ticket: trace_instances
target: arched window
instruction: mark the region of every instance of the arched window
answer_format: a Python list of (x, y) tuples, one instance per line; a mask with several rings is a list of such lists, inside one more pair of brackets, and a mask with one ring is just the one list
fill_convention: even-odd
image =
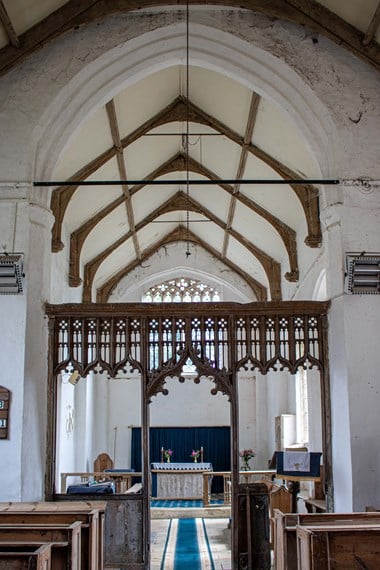
[(169, 280), (151, 287), (143, 294), (142, 302), (157, 302), (161, 303), (182, 302), (218, 302), (222, 300), (219, 290), (198, 280), (190, 279), (182, 277), (180, 278)]

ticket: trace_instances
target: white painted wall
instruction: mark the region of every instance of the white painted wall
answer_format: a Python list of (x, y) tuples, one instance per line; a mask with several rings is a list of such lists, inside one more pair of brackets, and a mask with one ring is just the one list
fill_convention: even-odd
[[(335, 481), (335, 506), (337, 510), (342, 511), (352, 508), (357, 511), (364, 510), (367, 505), (378, 504), (379, 487), (377, 477), (380, 465), (380, 451), (377, 439), (380, 403), (380, 384), (377, 336), (375, 332), (380, 316), (380, 304), (377, 296), (346, 296), (333, 302), (330, 323), (330, 336), (339, 335), (339, 341), (332, 344), (331, 371), (333, 428), (338, 437), (336, 445), (333, 449), (334, 459), (334, 468), (337, 474)], [(353, 478), (351, 483), (345, 470), (352, 465)]]
[[(57, 421), (57, 460), (56, 469), (57, 491), (60, 492), (60, 473), (75, 472), (77, 469), (75, 454), (75, 436), (77, 432), (77, 419), (76, 415), (78, 412), (75, 403), (75, 387), (67, 381), (71, 374), (63, 374), (58, 381), (58, 397), (59, 405), (57, 411), (58, 416)], [(77, 481), (70, 478), (67, 482), (68, 485)]]
[(312, 452), (318, 452), (322, 451), (322, 433), (321, 410), (321, 380), (319, 371), (313, 369), (307, 371), (307, 384), (309, 407), (308, 406), (309, 420), (309, 439), (307, 447)]

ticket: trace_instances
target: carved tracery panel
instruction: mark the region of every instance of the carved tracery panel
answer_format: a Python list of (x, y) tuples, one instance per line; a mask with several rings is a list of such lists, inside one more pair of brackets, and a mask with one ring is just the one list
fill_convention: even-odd
[(89, 315), (84, 313), (86, 306), (76, 305), (47, 306), (47, 312), (54, 321), (53, 373), (75, 369), (84, 377), (89, 371), (99, 372), (106, 371), (112, 378), (127, 366), (146, 372), (147, 383), (151, 385), (158, 379), (179, 370), (189, 359), (198, 369), (223, 378), (234, 374), (241, 368), (251, 367), (265, 374), (272, 369), (287, 369), (294, 374), (299, 367), (323, 369), (323, 349), (322, 321), (328, 307), (328, 303), (255, 303), (243, 305), (233, 303), (203, 304), (154, 304), (96, 305)]

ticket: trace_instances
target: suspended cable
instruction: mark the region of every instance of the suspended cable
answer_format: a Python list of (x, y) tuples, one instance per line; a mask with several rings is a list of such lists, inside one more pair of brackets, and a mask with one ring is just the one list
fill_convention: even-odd
[(189, 236), (190, 232), (189, 228), (190, 222), (189, 201), (190, 197), (189, 164), (189, 98), (189, 1), (187, 0), (186, 5), (186, 150), (185, 154), (186, 158), (186, 195), (187, 199), (186, 220), (186, 227), (187, 239), (186, 252), (185, 254), (187, 259), (191, 255), (190, 248), (190, 241)]

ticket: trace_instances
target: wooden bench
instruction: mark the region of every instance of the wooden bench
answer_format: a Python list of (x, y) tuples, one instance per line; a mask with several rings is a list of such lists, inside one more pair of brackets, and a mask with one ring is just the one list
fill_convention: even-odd
[(104, 520), (106, 503), (102, 501), (74, 501), (72, 502), (4, 503), (0, 503), (0, 524), (70, 524), (76, 521), (81, 522), (81, 570), (101, 570), (103, 561), (104, 543)]
[(45, 524), (41, 525), (35, 524), (0, 524), (0, 548), (7, 543), (33, 544), (40, 545), (44, 543), (53, 543), (51, 560), (53, 570), (65, 570), (68, 568), (71, 570), (81, 570), (81, 522), (78, 521), (68, 525)]
[(3, 568), (7, 570), (54, 570), (51, 563), (52, 543), (47, 543), (40, 545), (36, 545), (24, 543), (2, 543), (0, 546), (0, 568)]
[(337, 570), (352, 570), (356, 569), (371, 570), (378, 570), (380, 557), (380, 525), (356, 525), (303, 527), (297, 526), (297, 548), (298, 570), (317, 570), (333, 568)]
[(292, 513), (286, 514), (274, 509), (274, 519), (275, 529), (274, 536), (275, 540), (274, 549), (275, 566), (276, 570), (297, 570), (297, 544), (296, 531), (298, 526), (307, 527), (327, 525), (344, 525), (351, 526), (360, 524), (365, 525), (380, 524), (380, 513), (323, 513), (319, 514), (299, 513)]

